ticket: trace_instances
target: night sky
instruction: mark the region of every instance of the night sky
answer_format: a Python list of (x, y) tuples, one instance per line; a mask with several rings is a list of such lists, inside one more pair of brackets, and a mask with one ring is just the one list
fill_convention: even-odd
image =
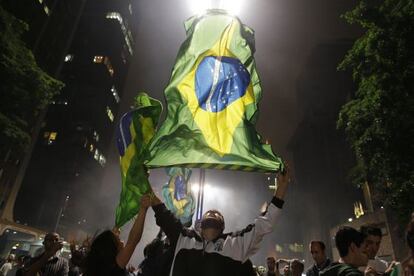
[[(297, 94), (298, 80), (311, 53), (318, 45), (344, 39), (354, 39), (360, 33), (356, 27), (349, 25), (339, 16), (354, 6), (355, 1), (310, 0), (257, 0), (245, 1), (243, 9), (239, 16), (242, 22), (255, 30), (256, 46), (255, 59), (263, 90), (263, 97), (259, 107), (260, 112), (257, 131), (271, 142), (274, 151), (287, 160), (291, 160), (291, 154), (288, 149), (289, 141), (303, 116), (303, 111), (298, 106)], [(137, 91), (145, 91), (151, 96), (164, 101), (163, 91), (168, 82), (180, 44), (185, 40), (183, 22), (192, 15), (185, 0), (146, 0), (136, 2), (139, 21), (137, 28), (135, 53), (128, 77), (121, 108), (122, 113), (128, 110)], [(207, 198), (205, 208), (213, 207), (222, 210), (226, 219), (226, 231), (235, 230), (252, 222), (264, 201), (270, 200), (272, 192), (267, 189), (267, 175), (252, 173), (207, 171), (206, 182), (216, 187), (222, 198)], [(254, 263), (261, 264), (275, 242), (294, 242), (298, 234), (294, 231), (297, 214), (294, 206), (300, 204), (298, 195), (301, 191), (301, 186), (291, 187), (284, 214), (274, 234), (265, 239), (263, 249), (253, 259)], [(120, 180), (118, 164), (113, 163), (108, 171), (101, 191), (102, 201), (107, 206), (111, 206), (110, 214), (116, 206), (120, 189)], [(135, 261), (141, 261), (143, 246), (156, 235), (157, 229), (153, 220), (153, 213), (149, 210), (144, 236), (135, 253)], [(162, 170), (151, 171), (151, 180), (155, 189), (168, 180)], [(194, 181), (198, 176), (198, 171), (194, 170)], [(111, 220), (107, 212), (106, 219)], [(300, 185), (293, 181), (293, 185)]]

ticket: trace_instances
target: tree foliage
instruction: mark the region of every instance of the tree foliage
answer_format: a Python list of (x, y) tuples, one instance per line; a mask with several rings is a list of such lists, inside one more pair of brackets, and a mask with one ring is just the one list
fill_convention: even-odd
[(360, 0), (355, 8), (344, 16), (347, 21), (352, 24), (358, 24), (364, 29), (364, 33), (355, 43), (339, 66), (340, 69), (351, 69), (357, 88), (354, 97), (342, 107), (339, 115), (338, 126), (345, 129), (346, 133), (357, 158), (357, 164), (353, 171), (353, 178), (357, 184), (368, 181), (373, 189), (376, 200), (388, 206), (397, 213), (401, 221), (407, 220), (414, 207), (414, 0), (394, 0), (374, 1)]
[(32, 53), (26, 46), (22, 39), (22, 35), (27, 29), (27, 25), (13, 16), (0, 6), (0, 74), (1, 78), (0, 85), (0, 152), (10, 149), (16, 154), (24, 150), (30, 142), (31, 129), (39, 112), (48, 104), (54, 95), (58, 93), (63, 86), (63, 83), (51, 77), (39, 68)]

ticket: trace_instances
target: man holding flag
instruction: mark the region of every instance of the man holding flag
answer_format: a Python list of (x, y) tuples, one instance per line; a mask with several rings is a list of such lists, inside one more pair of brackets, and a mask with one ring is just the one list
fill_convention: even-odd
[[(265, 235), (272, 232), (278, 215), (282, 208), (289, 181), (289, 172), (277, 174), (277, 188), (271, 201), (268, 205), (266, 212), (262, 215), (257, 217), (254, 222), (241, 231), (226, 233), (223, 232), (225, 228), (224, 218), (218, 210), (210, 210), (205, 213), (201, 221), (201, 231), (198, 232), (192, 229), (185, 228), (154, 194), (151, 200), (151, 204), (155, 213), (156, 222), (166, 234), (169, 239), (171, 246), (175, 247), (175, 253), (170, 275), (175, 276), (197, 275), (202, 276), (219, 276), (240, 275), (242, 268), (242, 264), (258, 251), (260, 247), (260, 243)], [(150, 197), (146, 195), (143, 197)]]

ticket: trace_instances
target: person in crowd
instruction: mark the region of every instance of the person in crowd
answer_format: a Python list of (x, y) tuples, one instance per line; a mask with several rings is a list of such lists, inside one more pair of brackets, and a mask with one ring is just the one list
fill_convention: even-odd
[(276, 263), (276, 276), (280, 275), (279, 271), (279, 267), (283, 267), (283, 276), (301, 276), (304, 270), (304, 264), (297, 259), (290, 259), (292, 260), (284, 259), (279, 259)]
[(7, 276), (8, 272), (13, 268), (15, 259), (15, 255), (13, 254), (9, 254), (7, 258), (5, 263), (1, 266), (0, 271), (0, 276)]
[(337, 232), (335, 236), (335, 243), (340, 256), (339, 263), (333, 264), (326, 269), (320, 272), (320, 276), (333, 276), (337, 275), (342, 276), (361, 276), (365, 274), (358, 269), (358, 268), (362, 266), (366, 266), (368, 262), (368, 257), (366, 252), (365, 239), (364, 234), (351, 227), (341, 227)]
[[(290, 275), (291, 271), (291, 260), (287, 259), (286, 259), (281, 258), (276, 261), (276, 271), (275, 269), (276, 276), (282, 275), (286, 275), (286, 276)], [(280, 274), (280, 269), (283, 272), (281, 273)]]
[[(20, 267), (18, 268), (17, 269), (15, 274), (14, 275), (17, 276), (23, 276), (25, 272), (25, 267), (26, 267), (30, 264), (31, 260), (31, 256), (29, 255), (23, 255), (22, 258), (22, 263)], [(13, 276), (13, 273), (12, 275)]]
[(134, 223), (130, 231), (127, 242), (125, 246), (119, 237), (119, 232), (116, 228), (114, 231), (108, 230), (104, 231), (93, 240), (85, 260), (84, 267), (84, 276), (109, 276), (128, 275), (126, 267), (142, 235), (147, 210), (150, 205), (150, 200), (148, 196), (143, 196), (141, 200), (141, 205)]
[(300, 261), (297, 259), (292, 259), (290, 263), (290, 271), (291, 271), (290, 275), (293, 276), (301, 276), (304, 271), (304, 264)]
[(414, 276), (414, 213), (413, 213), (411, 221), (408, 225), (406, 233), (406, 240), (409, 250), (409, 255), (402, 263), (402, 267), (405, 276)]
[(388, 267), (388, 263), (377, 256), (381, 244), (382, 238), (382, 233), (380, 228), (370, 225), (360, 227), (360, 231), (364, 234), (365, 238), (366, 252), (369, 259), (367, 267), (362, 269), (364, 270), (362, 271), (369, 270), (371, 274), (384, 274)]
[(331, 263), (331, 260), (326, 256), (325, 249), (325, 244), (321, 241), (311, 241), (309, 245), (309, 249), (313, 259), (314, 260), (314, 264), (306, 271), (306, 275), (309, 276), (319, 276), (320, 271), (327, 268)]
[[(26, 256), (25, 255), (21, 255), (16, 258), (15, 259), (15, 264), (13, 265), (11, 271), (10, 269), (6, 275), (7, 276), (21, 276), (22, 274), (21, 270), (24, 266), (24, 260)], [(19, 274), (18, 272), (19, 270)]]
[(171, 248), (168, 239), (162, 231), (161, 229), (155, 239), (145, 246), (144, 251), (144, 260), (139, 264), (137, 276), (168, 276), (171, 266), (172, 261), (174, 254), (174, 248)]
[(266, 258), (267, 269), (266, 276), (277, 276), (276, 267), (276, 261), (274, 257), (272, 256), (270, 256)]
[(171, 246), (175, 249), (175, 253), (171, 271), (171, 276), (184, 276), (191, 275), (210, 276), (233, 275), (235, 271), (240, 271), (240, 266), (251, 256), (257, 252), (261, 241), (265, 235), (271, 233), (284, 202), (283, 200), (288, 186), (289, 178), (288, 172), (282, 174), (278, 174), (278, 184), (273, 197), (264, 215), (257, 218), (254, 223), (249, 225), (241, 231), (230, 233), (223, 233), (225, 226), (224, 217), (218, 210), (209, 210), (202, 216), (201, 223), (201, 231), (199, 232), (184, 227), (155, 195), (152, 197), (152, 206), (155, 213), (156, 222), (166, 234), (169, 239)]
[(69, 269), (68, 276), (78, 276), (82, 275), (82, 270), (83, 262), (86, 256), (87, 247), (83, 247), (77, 248), (75, 241), (73, 241), (70, 246), (71, 256), (69, 263)]
[(51, 275), (56, 276), (68, 276), (69, 267), (68, 262), (65, 258), (59, 256), (59, 253), (63, 246), (63, 244), (58, 233), (51, 232), (46, 235), (43, 242), (44, 248), (44, 252), (40, 255), (32, 259), (31, 261), (25, 269), (24, 276), (34, 276), (38, 274), (38, 273), (43, 276), (47, 276)]
[(256, 272), (250, 259), (246, 260), (241, 266), (241, 270), (239, 274), (241, 276), (257, 276)]

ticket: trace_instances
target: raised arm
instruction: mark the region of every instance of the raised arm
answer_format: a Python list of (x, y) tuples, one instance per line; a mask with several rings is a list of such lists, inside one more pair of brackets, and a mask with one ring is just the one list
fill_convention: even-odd
[(241, 249), (234, 252), (239, 252), (240, 256), (234, 256), (242, 261), (248, 260), (247, 259), (259, 250), (260, 243), (265, 235), (271, 233), (276, 222), (277, 218), (280, 213), (284, 203), (284, 199), (290, 179), (288, 170), (284, 173), (280, 173), (277, 177), (277, 187), (273, 197), (267, 208), (265, 213), (255, 219), (254, 223), (248, 226), (242, 231), (238, 233), (235, 233), (233, 237), (235, 246), (239, 246)]
[(179, 237), (179, 236), (183, 229), (183, 225), (181, 223), (166, 207), (158, 197), (154, 193), (151, 204), (155, 213), (156, 223), (166, 234), (169, 240), (171, 245), (175, 245)]
[(52, 240), (54, 241), (50, 241), (51, 244), (47, 250), (38, 258), (32, 263), (28, 266), (30, 267), (24, 269), (23, 275), (26, 276), (33, 276), (37, 275), (37, 274), (48, 261), (51, 257), (55, 255), (58, 251), (62, 249), (63, 245), (62, 241), (58, 241)]
[(141, 205), (133, 226), (130, 231), (126, 245), (120, 251), (117, 255), (116, 260), (118, 267), (125, 268), (129, 261), (136, 247), (142, 236), (146, 214), (147, 210), (150, 205), (151, 201), (149, 195), (144, 195), (141, 199)]

